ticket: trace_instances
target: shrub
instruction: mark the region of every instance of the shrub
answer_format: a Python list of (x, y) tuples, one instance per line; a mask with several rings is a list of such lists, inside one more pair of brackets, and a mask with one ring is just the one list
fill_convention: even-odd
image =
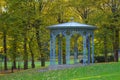
[[(105, 62), (105, 56), (95, 56), (95, 62)], [(114, 61), (114, 56), (110, 55), (112, 56), (108, 56), (107, 59), (107, 61), (110, 62)]]

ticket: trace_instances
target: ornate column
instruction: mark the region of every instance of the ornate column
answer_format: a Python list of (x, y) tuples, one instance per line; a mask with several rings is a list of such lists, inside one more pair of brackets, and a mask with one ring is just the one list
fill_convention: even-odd
[(52, 42), (53, 42), (52, 39), (52, 34), (50, 32), (50, 66), (53, 65), (53, 55), (52, 52), (53, 54)]
[(55, 34), (54, 36), (51, 32), (50, 37), (50, 65), (55, 65), (56, 60), (55, 59), (55, 52), (56, 46), (55, 48), (56, 43), (55, 45), (56, 41)]
[(85, 53), (87, 53), (86, 40), (86, 33), (84, 33), (83, 38), (83, 65), (86, 65), (87, 58), (87, 54)]
[(92, 33), (92, 63), (94, 63), (94, 33)]
[(87, 44), (88, 56), (88, 64), (90, 64), (90, 56), (91, 58), (90, 51), (91, 51), (90, 48), (90, 35), (87, 35)]
[(66, 35), (66, 64), (70, 64), (70, 40), (71, 36), (70, 35)]
[(62, 43), (60, 35), (58, 38), (58, 63), (59, 65), (62, 64), (61, 58), (62, 56), (62, 44), (61, 46)]
[(78, 38), (75, 38), (74, 43), (74, 64), (77, 63), (78, 50), (77, 39)]

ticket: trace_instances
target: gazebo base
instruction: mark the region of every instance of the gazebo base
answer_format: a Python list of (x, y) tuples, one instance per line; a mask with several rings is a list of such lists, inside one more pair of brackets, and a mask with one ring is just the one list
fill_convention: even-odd
[(49, 66), (48, 69), (51, 70), (57, 70), (61, 69), (72, 68), (76, 67), (85, 66), (83, 64), (79, 63), (77, 64), (71, 64), (67, 65), (69, 64), (57, 65)]
[(80, 63), (76, 64), (72, 64), (66, 65), (68, 64), (56, 65), (49, 66), (46, 68), (42, 68), (44, 69), (39, 70), (39, 72), (45, 72), (51, 70), (56, 70), (67, 69), (72, 68), (85, 66), (89, 65), (90, 64), (84, 65)]

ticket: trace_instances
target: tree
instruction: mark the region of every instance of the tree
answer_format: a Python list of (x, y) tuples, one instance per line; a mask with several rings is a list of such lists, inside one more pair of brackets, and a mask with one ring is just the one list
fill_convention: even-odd
[[(29, 26), (29, 24), (30, 26), (29, 21), (30, 23), (29, 18), (30, 20), (29, 16), (30, 16), (28, 12), (29, 12), (30, 9), (29, 4), (28, 5), (26, 1), (14, 1), (14, 0), (10, 2), (8, 0), (9, 6), (9, 10), (14, 20), (15, 19), (16, 19), (16, 21), (15, 20), (13, 26), (14, 24), (15, 28), (17, 26), (19, 27), (19, 29), (20, 33), (18, 33), (22, 35), (23, 39), (22, 42), (23, 40), (23, 45), (24, 53), (23, 51), (24, 55), (23, 53), (24, 65), (24, 69), (28, 69), (28, 56), (27, 45), (27, 41), (28, 39), (27, 38)], [(15, 27), (15, 25), (16, 22), (17, 23), (18, 25), (17, 24)], [(17, 5), (16, 6), (16, 7), (13, 6)], [(27, 15), (27, 16), (24, 15), (28, 14)], [(14, 54), (13, 54), (14, 56), (16, 55)]]
[(108, 17), (107, 20), (108, 18), (109, 26), (108, 24), (106, 25), (110, 27), (107, 27), (107, 30), (113, 31), (112, 32), (113, 35), (111, 36), (112, 38), (111, 37), (113, 47), (114, 55), (114, 61), (118, 61), (118, 54), (117, 50), (119, 47), (119, 30), (120, 32), (119, 24), (120, 26), (119, 22), (120, 14), (119, 16), (120, 11), (119, 13), (120, 9), (119, 11), (120, 7), (119, 9), (120, 3), (120, 1), (118, 0), (101, 0), (103, 1), (98, 1), (99, 5), (98, 3), (98, 9), (102, 10)]
[(42, 26), (42, 12), (44, 9), (46, 5), (46, 2), (43, 0), (37, 0), (39, 1), (35, 2), (34, 7), (35, 15), (35, 19), (33, 25), (34, 29), (35, 27), (36, 38), (38, 46), (38, 49), (40, 53), (41, 63), (42, 68), (44, 65), (45, 67), (45, 55), (40, 51), (42, 50), (41, 47), (42, 47), (41, 40), (42, 39), (40, 35), (41, 30), (40, 29)]
[(1, 15), (1, 19), (0, 23), (2, 26), (1, 25), (1, 30), (3, 37), (3, 42), (4, 56), (4, 69), (7, 70), (7, 33), (9, 29), (9, 14), (7, 13), (2, 13)]

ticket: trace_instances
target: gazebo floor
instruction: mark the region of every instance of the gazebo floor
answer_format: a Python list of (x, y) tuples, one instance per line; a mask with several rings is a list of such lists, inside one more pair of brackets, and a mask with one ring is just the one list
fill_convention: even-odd
[(52, 70), (58, 70), (67, 69), (71, 68), (80, 67), (91, 65), (92, 64), (88, 64), (84, 65), (81, 63), (77, 63), (75, 64), (71, 64), (67, 65), (69, 64), (65, 64), (57, 65), (58, 64), (51, 66), (49, 66), (45, 68), (40, 69), (39, 72), (44, 72)]
[(80, 67), (84, 65), (80, 63), (75, 63), (77, 64), (71, 64), (67, 65), (69, 64), (64, 64), (58, 65), (50, 66), (46, 68), (41, 69), (40, 72), (51, 71), (49, 70), (54, 70), (67, 69), (71, 68)]
[(51, 70), (57, 70), (62, 69), (71, 68), (83, 66), (83, 64), (79, 63), (75, 64), (69, 64), (71, 65), (65, 64), (59, 65), (49, 66), (48, 69)]

